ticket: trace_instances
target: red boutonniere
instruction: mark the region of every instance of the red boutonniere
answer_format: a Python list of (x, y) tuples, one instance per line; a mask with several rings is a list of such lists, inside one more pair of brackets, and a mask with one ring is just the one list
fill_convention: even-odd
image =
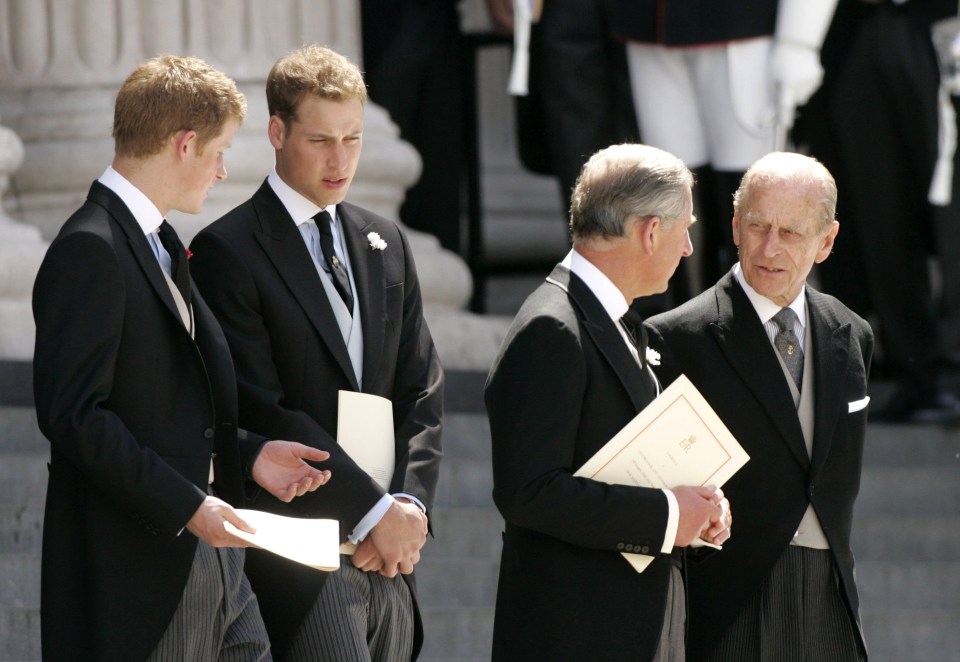
[(185, 248), (186, 256), (189, 261), (193, 256), (193, 254), (192, 252), (189, 248)]

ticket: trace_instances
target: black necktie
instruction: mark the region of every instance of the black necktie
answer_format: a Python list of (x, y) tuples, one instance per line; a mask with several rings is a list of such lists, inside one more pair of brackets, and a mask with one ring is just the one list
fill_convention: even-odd
[(332, 218), (327, 211), (323, 210), (313, 217), (318, 227), (320, 245), (324, 259), (327, 265), (335, 287), (346, 305), (348, 311), (352, 316), (353, 304), (353, 298), (348, 275), (344, 266), (335, 253), (333, 242), (333, 236), (331, 228)]
[(169, 254), (171, 261), (171, 277), (187, 305), (190, 306), (190, 280), (188, 262), (185, 248), (171, 225), (164, 220), (158, 230), (158, 236), (164, 248)]
[(777, 313), (772, 319), (777, 326), (779, 331), (775, 337), (774, 343), (798, 388), (802, 387), (803, 363), (803, 350), (794, 331), (795, 325), (798, 321), (798, 316), (791, 308), (787, 307)]
[(621, 324), (626, 331), (632, 343), (637, 350), (642, 366), (646, 361), (646, 349), (648, 341), (645, 327), (643, 325), (643, 319), (641, 315), (632, 309), (629, 309), (620, 319)]

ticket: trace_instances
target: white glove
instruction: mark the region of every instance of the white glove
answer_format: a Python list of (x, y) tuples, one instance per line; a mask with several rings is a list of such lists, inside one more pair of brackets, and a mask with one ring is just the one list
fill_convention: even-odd
[(823, 77), (823, 69), (821, 65), (819, 51), (814, 48), (789, 42), (775, 41), (771, 55), (771, 73), (779, 96), (780, 108), (784, 109), (788, 105), (794, 107), (804, 105), (821, 84)]
[(807, 102), (822, 82), (823, 72), (820, 62), (820, 50), (837, 5), (837, 0), (779, 0), (773, 49), (771, 55), (771, 72), (778, 98), (778, 124), (787, 127), (792, 126), (794, 109)]

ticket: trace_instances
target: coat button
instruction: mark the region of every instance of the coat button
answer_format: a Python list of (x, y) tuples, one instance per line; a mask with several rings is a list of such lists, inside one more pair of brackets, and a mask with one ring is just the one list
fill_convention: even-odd
[(624, 550), (625, 545), (623, 544), (625, 543), (621, 542), (616, 545), (617, 550)]
[(633, 552), (634, 548), (634, 545), (630, 544), (626, 544), (625, 546), (625, 550), (628, 552)]
[(208, 428), (204, 430), (203, 435), (205, 439), (211, 439), (213, 438), (215, 433), (213, 429), (212, 428)]
[(814, 485), (810, 485), (808, 489), (808, 495), (811, 499), (814, 496), (815, 492), (815, 487)]
[(640, 547), (639, 551), (644, 554), (647, 554), (650, 550), (651, 549), (647, 546), (645, 545), (641, 547)]

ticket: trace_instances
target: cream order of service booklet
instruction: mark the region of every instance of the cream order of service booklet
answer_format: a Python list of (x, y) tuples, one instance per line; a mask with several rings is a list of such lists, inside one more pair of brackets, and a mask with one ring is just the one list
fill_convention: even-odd
[[(389, 491), (395, 467), (395, 447), (393, 409), (391, 400), (376, 395), (340, 389), (338, 406), (337, 442), (356, 463), (362, 469), (385, 491)], [(341, 553), (352, 554), (356, 546), (348, 542), (341, 547)]]
[(352, 391), (340, 390), (338, 406), (337, 442), (357, 464), (381, 486), (385, 491), (389, 491), (395, 464), (394, 425), (392, 403), (389, 399), (376, 395)]
[(332, 519), (308, 519), (287, 517), (257, 510), (237, 509), (237, 513), (257, 531), (253, 534), (242, 531), (229, 522), (224, 521), (224, 528), (230, 533), (258, 547), (319, 570), (332, 571), (339, 568), (339, 523)]
[[(669, 489), (680, 485), (703, 486), (710, 485), (721, 486), (748, 461), (749, 457), (700, 393), (686, 376), (681, 376), (648, 405), (574, 474), (610, 484), (629, 485)], [(642, 572), (655, 557), (640, 554), (622, 553), (638, 572)]]

